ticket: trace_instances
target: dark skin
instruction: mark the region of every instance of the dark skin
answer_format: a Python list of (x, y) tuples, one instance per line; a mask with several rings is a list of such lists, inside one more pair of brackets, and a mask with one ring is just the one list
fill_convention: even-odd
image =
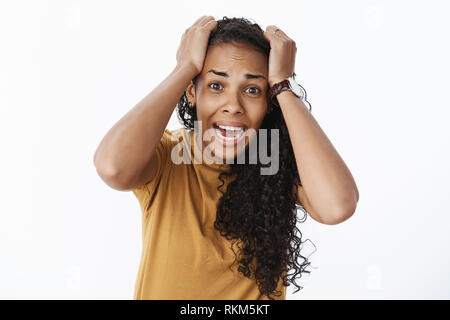
[[(197, 118), (202, 121), (202, 135), (208, 130), (214, 131), (213, 122), (220, 120), (226, 120), (244, 122), (248, 127), (258, 130), (268, 110), (268, 90), (270, 89), (268, 81), (268, 61), (264, 54), (245, 44), (235, 43), (230, 43), (211, 47), (208, 49), (204, 65), (197, 82), (197, 87), (191, 82), (187, 89), (187, 96), (192, 105), (197, 107)], [(242, 151), (238, 146), (224, 147), (214, 136), (212, 141), (203, 141), (203, 151), (210, 144), (212, 145), (213, 155), (220, 158), (225, 162), (230, 156), (234, 157)], [(302, 203), (305, 209), (309, 213), (314, 211), (306, 200), (304, 190), (300, 186), (297, 195), (297, 202)], [(244, 78), (246, 73), (261, 75), (264, 78), (250, 79)], [(207, 71), (212, 70), (228, 73), (228, 77), (221, 76)], [(232, 154), (226, 152), (226, 148), (232, 148)], [(244, 150), (248, 145), (250, 139), (246, 139)], [(207, 151), (202, 154), (207, 157)]]
[[(267, 111), (267, 91), (270, 87), (292, 75), (295, 69), (296, 43), (281, 30), (275, 26), (268, 26), (264, 35), (270, 43), (271, 48), (268, 62), (263, 54), (248, 46), (237, 44), (227, 44), (208, 49), (197, 89), (190, 83), (187, 91), (189, 100), (193, 105), (197, 105), (198, 119), (203, 121), (204, 130), (213, 129), (213, 122), (219, 119), (235, 119), (245, 123), (251, 128), (258, 129)], [(290, 91), (284, 91), (277, 96), (290, 136), (298, 169), (303, 186), (298, 186), (297, 200), (314, 219), (324, 224), (337, 224), (347, 219), (354, 213), (359, 196), (358, 190), (350, 171), (304, 103)], [(214, 157), (229, 158), (224, 147), (213, 140)], [(247, 88), (258, 85), (265, 91), (258, 96), (249, 95)], [(207, 73), (211, 69), (227, 72), (230, 76), (226, 78)], [(248, 80), (243, 77), (245, 73), (261, 74), (266, 78)], [(214, 84), (212, 86), (216, 91), (208, 87), (213, 82), (219, 82), (218, 86)], [(233, 157), (240, 152), (239, 148), (232, 153)]]
[[(230, 44), (220, 47), (211, 48), (206, 52), (208, 39), (212, 30), (216, 29), (217, 23), (212, 16), (202, 16), (190, 27), (185, 30), (177, 53), (177, 66), (164, 80), (111, 128), (102, 140), (94, 156), (94, 163), (99, 174), (105, 182), (113, 188), (120, 190), (130, 190), (151, 180), (155, 175), (158, 165), (155, 150), (179, 98), (188, 86), (188, 98), (192, 104), (197, 105), (198, 115), (206, 131), (213, 128), (213, 123), (219, 120), (237, 120), (252, 129), (258, 129), (267, 110), (267, 94), (258, 95), (257, 85), (267, 93), (268, 87), (285, 79), (293, 74), (295, 68), (296, 44), (283, 31), (272, 25), (267, 27), (264, 35), (270, 43), (270, 52), (268, 61), (263, 54), (251, 48), (237, 44)], [(288, 129), (300, 178), (303, 186), (298, 188), (297, 198), (313, 219), (326, 224), (337, 224), (349, 218), (355, 211), (359, 195), (357, 187), (350, 171), (330, 141), (304, 103), (290, 91), (284, 91), (276, 96)], [(208, 86), (206, 74), (212, 67), (228, 73), (228, 78), (215, 76), (214, 82), (222, 82)], [(228, 157), (229, 146), (225, 147), (212, 140), (214, 157)], [(243, 74), (248, 73), (264, 75), (264, 79), (245, 79)], [(193, 87), (191, 79), (201, 73), (198, 89)], [(230, 156), (236, 155), (240, 149), (236, 149)], [(246, 141), (245, 149), (250, 142)]]
[[(237, 43), (227, 43), (210, 47), (207, 52), (204, 65), (195, 88), (192, 80), (187, 89), (187, 96), (192, 105), (197, 107), (197, 117), (202, 123), (203, 134), (209, 129), (212, 134), (211, 141), (203, 141), (203, 151), (211, 142), (212, 155), (225, 161), (233, 158), (249, 145), (250, 139), (246, 138), (245, 145), (225, 146), (219, 142), (215, 134), (213, 123), (222, 120), (239, 122), (244, 124), (250, 129), (258, 130), (267, 112), (268, 72), (268, 61), (264, 54), (245, 44)], [(261, 78), (249, 79), (245, 78), (246, 73), (263, 76)], [(226, 73), (228, 77), (209, 72), (210, 69)], [(204, 156), (208, 155), (205, 151)]]

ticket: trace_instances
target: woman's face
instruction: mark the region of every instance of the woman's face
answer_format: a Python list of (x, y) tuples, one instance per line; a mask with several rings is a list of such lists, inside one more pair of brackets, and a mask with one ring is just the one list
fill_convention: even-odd
[(190, 102), (197, 107), (197, 119), (201, 121), (203, 142), (202, 149), (205, 157), (208, 153), (204, 151), (209, 144), (210, 154), (216, 159), (220, 159), (225, 162), (234, 158), (247, 147), (259, 128), (267, 112), (268, 102), (268, 62), (265, 55), (248, 45), (234, 42), (212, 46), (208, 48), (202, 71), (198, 78), (197, 87), (193, 85), (192, 80), (187, 90), (187, 96)]

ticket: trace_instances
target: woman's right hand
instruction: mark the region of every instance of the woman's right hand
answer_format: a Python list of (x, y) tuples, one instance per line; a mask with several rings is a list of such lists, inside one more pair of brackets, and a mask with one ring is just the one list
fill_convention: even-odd
[(190, 68), (196, 72), (195, 75), (199, 74), (202, 71), (207, 49), (208, 42), (211, 31), (215, 30), (217, 26), (217, 21), (211, 16), (204, 15), (198, 19), (195, 23), (184, 32), (176, 56), (178, 67), (186, 67)]

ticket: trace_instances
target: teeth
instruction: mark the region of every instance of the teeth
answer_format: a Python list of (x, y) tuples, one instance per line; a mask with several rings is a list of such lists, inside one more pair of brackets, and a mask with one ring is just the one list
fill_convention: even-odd
[(226, 126), (218, 125), (218, 127), (225, 130), (236, 131), (242, 131), (245, 130), (241, 127), (238, 127)]
[[(226, 141), (232, 141), (236, 139), (239, 139), (243, 134), (244, 130), (238, 130), (239, 132), (235, 135), (237, 136), (231, 137), (223, 136), (220, 130), (218, 129), (216, 129), (216, 134), (222, 139)], [(220, 127), (222, 127), (221, 125)]]

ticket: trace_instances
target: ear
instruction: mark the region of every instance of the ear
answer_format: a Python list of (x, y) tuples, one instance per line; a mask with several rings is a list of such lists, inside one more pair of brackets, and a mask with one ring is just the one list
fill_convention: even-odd
[(192, 79), (191, 81), (187, 88), (186, 93), (187, 97), (189, 102), (191, 102), (191, 106), (192, 108), (194, 107), (196, 103), (195, 102), (195, 84), (194, 86)]

